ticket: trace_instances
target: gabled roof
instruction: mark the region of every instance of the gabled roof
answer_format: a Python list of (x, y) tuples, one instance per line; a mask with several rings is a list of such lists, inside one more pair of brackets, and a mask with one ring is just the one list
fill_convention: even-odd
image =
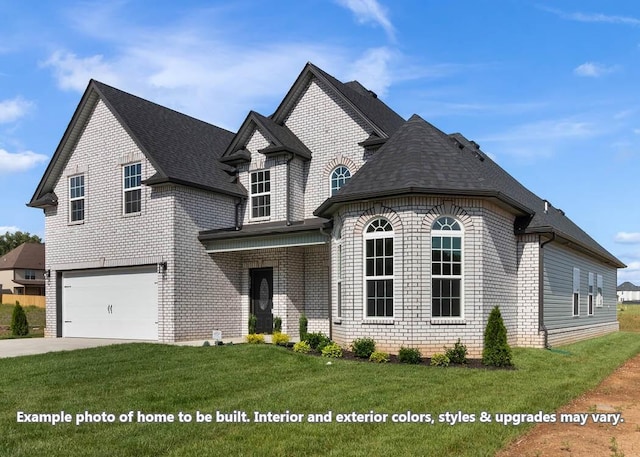
[(378, 136), (386, 138), (392, 135), (405, 121), (404, 119), (379, 99), (376, 94), (368, 90), (356, 81), (348, 83), (343, 83), (311, 63), (307, 63), (295, 82), (271, 118), (278, 124), (282, 124), (310, 79), (314, 77), (323, 81), (335, 94), (353, 108), (362, 118), (365, 122), (369, 123)]
[(28, 269), (35, 270), (43, 270), (45, 267), (45, 245), (38, 243), (23, 243), (0, 258), (0, 270)]
[(51, 203), (52, 198), (46, 199), (47, 194), (51, 193), (73, 149), (92, 113), (95, 106), (100, 99), (104, 102), (155, 168), (157, 173), (144, 183), (149, 185), (170, 182), (242, 197), (245, 193), (241, 185), (232, 182), (223, 165), (217, 161), (233, 138), (233, 133), (112, 87), (97, 81), (91, 80), (39, 185), (28, 206), (41, 207)]
[(605, 261), (619, 267), (625, 266), (576, 225), (559, 210), (554, 208), (528, 190), (481, 151), (478, 145), (469, 141), (460, 134), (447, 135), (415, 114), (382, 147), (335, 195), (325, 201), (313, 214), (322, 217), (329, 217), (341, 205), (348, 202), (414, 194), (465, 196), (488, 198), (509, 209), (517, 216), (515, 230), (518, 234), (533, 233), (553, 234), (566, 242), (595, 254)]
[(621, 284), (617, 287), (617, 291), (640, 291), (640, 286), (637, 286), (632, 283), (627, 281)]
[(247, 154), (244, 148), (255, 128), (261, 131), (270, 143), (268, 147), (258, 151), (264, 154), (268, 154), (284, 152), (292, 153), (307, 160), (312, 158), (311, 152), (294, 133), (290, 131), (286, 126), (277, 124), (270, 118), (264, 116), (254, 111), (250, 111), (235, 137), (231, 142), (224, 153), (220, 161), (224, 163), (231, 163), (250, 160), (250, 155)]

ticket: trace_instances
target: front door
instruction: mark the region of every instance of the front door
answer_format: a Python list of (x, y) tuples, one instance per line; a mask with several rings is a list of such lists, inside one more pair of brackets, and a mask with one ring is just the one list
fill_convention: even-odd
[(257, 317), (256, 333), (264, 333), (268, 334), (272, 333), (273, 325), (273, 316), (272, 312), (273, 304), (273, 268), (250, 269), (251, 289), (250, 293), (251, 299), (251, 313)]

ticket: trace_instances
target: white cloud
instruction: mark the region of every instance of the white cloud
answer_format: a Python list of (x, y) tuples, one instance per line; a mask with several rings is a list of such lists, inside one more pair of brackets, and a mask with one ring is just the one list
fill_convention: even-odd
[(615, 235), (614, 240), (615, 242), (625, 244), (640, 244), (640, 232), (619, 232)]
[(0, 174), (5, 173), (18, 172), (25, 171), (38, 165), (47, 162), (48, 157), (44, 155), (35, 153), (31, 151), (26, 151), (15, 153), (11, 153), (3, 149), (0, 149)]
[(580, 65), (574, 69), (574, 73), (579, 76), (586, 77), (594, 77), (596, 78), (616, 71), (618, 67), (614, 66), (609, 66), (609, 67), (593, 62), (587, 62)]
[(373, 23), (382, 27), (391, 40), (395, 40), (395, 30), (384, 7), (379, 4), (376, 0), (337, 0), (337, 3), (353, 12), (360, 24)]
[(84, 58), (78, 58), (74, 53), (61, 51), (55, 51), (47, 61), (42, 64), (45, 67), (49, 67), (53, 68), (59, 87), (64, 90), (68, 90), (83, 91), (91, 78), (103, 81), (109, 81), (113, 84), (117, 85), (119, 80), (110, 63), (105, 62), (103, 55), (97, 55)]
[(640, 26), (640, 19), (628, 16), (608, 15), (600, 13), (587, 13), (579, 12), (569, 13), (553, 8), (541, 6), (537, 8), (554, 14), (565, 19), (579, 22), (594, 23), (602, 23), (619, 24), (635, 26)]
[(29, 112), (29, 110), (33, 108), (33, 103), (18, 96), (12, 99), (0, 101), (0, 123), (7, 123), (12, 122), (22, 117)]
[(636, 285), (640, 285), (640, 261), (633, 261), (629, 262), (624, 262), (627, 266), (627, 268), (618, 270), (618, 284), (628, 281)]
[(0, 235), (3, 235), (7, 233), (7, 232), (14, 233), (18, 231), (21, 231), (19, 227), (13, 226), (0, 226)]
[(387, 48), (375, 48), (367, 51), (364, 56), (354, 62), (350, 72), (348, 78), (357, 80), (366, 87), (375, 92), (380, 96), (384, 96), (392, 82), (392, 76), (390, 66), (390, 62), (393, 58), (393, 52)]

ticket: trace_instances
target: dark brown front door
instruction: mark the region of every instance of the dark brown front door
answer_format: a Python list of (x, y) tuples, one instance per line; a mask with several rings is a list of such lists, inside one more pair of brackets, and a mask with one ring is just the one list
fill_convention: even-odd
[(250, 293), (251, 299), (251, 313), (257, 317), (256, 333), (272, 333), (273, 325), (273, 316), (272, 312), (273, 304), (273, 268), (250, 269), (251, 289)]

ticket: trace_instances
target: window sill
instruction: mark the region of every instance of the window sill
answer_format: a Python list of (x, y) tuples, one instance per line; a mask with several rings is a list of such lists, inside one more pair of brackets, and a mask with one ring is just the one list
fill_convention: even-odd
[(333, 323), (336, 325), (341, 325), (342, 323), (342, 319), (340, 318), (336, 318), (338, 319), (334, 319)]
[(361, 325), (394, 325), (395, 321), (391, 318), (386, 318), (388, 319), (369, 319), (361, 321)]
[(429, 321), (431, 325), (466, 325), (466, 323), (465, 319), (457, 318), (448, 319), (438, 318), (433, 318)]
[(133, 213), (123, 213), (123, 215), (122, 216), (126, 218), (128, 217), (132, 217), (141, 216), (141, 211)]
[(270, 221), (271, 219), (270, 215), (269, 217), (263, 217), (253, 218), (249, 218), (249, 223), (258, 222), (263, 222)]
[(84, 224), (85, 222), (84, 218), (83, 220), (67, 222), (69, 223), (67, 225), (71, 226), (80, 225)]

